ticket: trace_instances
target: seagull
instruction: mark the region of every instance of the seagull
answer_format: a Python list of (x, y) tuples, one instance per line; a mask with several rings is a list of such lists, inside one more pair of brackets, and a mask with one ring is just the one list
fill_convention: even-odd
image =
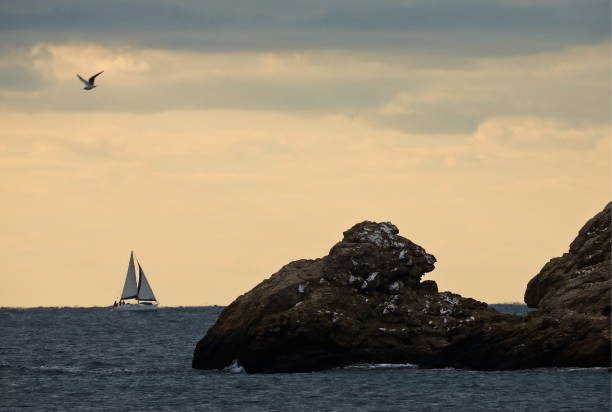
[(83, 79), (78, 73), (77, 76), (85, 85), (84, 90), (90, 90), (96, 87), (94, 84), (95, 78), (104, 72), (102, 71), (92, 76), (87, 80)]

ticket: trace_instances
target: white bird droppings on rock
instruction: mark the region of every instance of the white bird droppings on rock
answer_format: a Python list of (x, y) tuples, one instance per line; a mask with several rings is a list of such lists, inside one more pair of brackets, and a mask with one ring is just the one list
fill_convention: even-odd
[(379, 247), (384, 247), (386, 243), (383, 238), (381, 234), (379, 233), (373, 232), (375, 233), (369, 233), (365, 236), (367, 240)]
[(385, 301), (386, 305), (383, 310), (382, 314), (384, 315), (390, 313), (395, 312), (396, 308), (397, 309), (396, 305), (390, 302), (386, 302)]
[(388, 223), (385, 222), (380, 224), (381, 229), (390, 236), (393, 236), (393, 232), (391, 227), (390, 227)]

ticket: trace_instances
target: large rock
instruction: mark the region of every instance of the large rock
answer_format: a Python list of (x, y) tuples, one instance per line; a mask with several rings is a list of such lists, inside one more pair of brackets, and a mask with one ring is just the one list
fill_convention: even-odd
[(292, 262), (247, 293), (239, 297), (223, 311), (216, 323), (196, 346), (192, 364), (196, 369), (221, 369), (237, 362), (249, 372), (285, 372), (318, 370), (355, 363), (414, 363), (424, 367), (448, 366), (485, 369), (502, 369), (547, 366), (602, 366), (610, 363), (609, 317), (575, 312), (538, 311), (525, 317), (502, 314), (490, 308), (484, 303), (448, 292), (439, 293), (435, 281), (421, 281), (422, 276), (434, 269), (435, 257), (416, 244), (398, 234), (398, 229), (391, 223), (362, 222), (344, 233), (344, 239), (332, 247), (328, 256), (318, 259)]
[(453, 343), (442, 350), (439, 357), (432, 363), (425, 366), (447, 366), (485, 370), (524, 369), (542, 367), (595, 367), (610, 366), (610, 317), (598, 316), (591, 316), (574, 312), (560, 311), (547, 312), (537, 311), (529, 314), (520, 321), (513, 320), (509, 321), (493, 322), (461, 340)]
[(197, 345), (193, 360), (194, 368), (223, 368), (237, 360), (248, 372), (287, 371), (308, 371), (359, 362), (403, 362), (424, 363), (432, 361), (436, 352), (478, 325), (506, 316), (487, 308), (486, 304), (450, 293), (439, 293), (434, 281), (420, 281), (424, 274), (434, 269), (435, 257), (409, 240), (398, 235), (398, 229), (391, 223), (363, 222), (346, 231), (342, 241), (333, 246), (328, 256), (314, 260), (301, 260), (290, 263), (249, 292), (236, 299), (220, 316), (217, 322)]
[(611, 217), (612, 203), (608, 203), (604, 209), (585, 224), (574, 241), (570, 244), (569, 252), (549, 261), (538, 274), (528, 284), (524, 299), (528, 306), (548, 310), (563, 309), (592, 314), (610, 315), (611, 305), (611, 289), (612, 285), (611, 276)]

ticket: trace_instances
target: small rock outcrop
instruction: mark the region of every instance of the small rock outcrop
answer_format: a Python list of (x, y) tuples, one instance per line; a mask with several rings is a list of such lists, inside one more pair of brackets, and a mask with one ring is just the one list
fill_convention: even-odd
[(562, 256), (550, 260), (543, 268), (528, 284), (525, 294), (525, 303), (531, 307), (547, 310), (564, 309), (584, 313), (606, 315), (610, 315), (612, 298), (611, 294), (612, 282), (610, 274), (611, 262), (611, 217), (612, 203), (608, 203), (604, 209), (585, 224), (574, 241), (570, 244), (569, 251)]
[[(610, 317), (586, 309), (578, 313), (543, 309), (522, 317), (499, 313), (484, 303), (449, 292), (439, 292), (435, 282), (421, 278), (433, 270), (436, 259), (422, 247), (401, 236), (395, 224), (365, 221), (344, 232), (343, 240), (332, 247), (328, 255), (319, 259), (293, 261), (235, 301), (222, 312), (216, 323), (196, 346), (192, 366), (197, 369), (222, 369), (232, 365), (241, 365), (248, 373), (313, 371), (357, 363), (413, 363), (425, 367), (455, 367), (485, 369), (505, 369), (547, 366), (604, 366), (610, 363)], [(545, 302), (549, 295), (542, 286), (538, 303)]]

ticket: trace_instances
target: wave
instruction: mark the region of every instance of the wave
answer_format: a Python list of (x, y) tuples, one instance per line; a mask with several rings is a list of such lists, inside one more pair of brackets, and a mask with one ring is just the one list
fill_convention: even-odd
[(50, 365), (42, 365), (40, 366), (25, 366), (24, 368), (29, 371), (40, 372), (44, 373), (57, 374), (75, 374), (83, 372), (83, 368), (79, 366), (72, 366)]
[(559, 370), (563, 372), (585, 371), (600, 370), (604, 370), (611, 371), (612, 369), (612, 368), (605, 366), (601, 366), (603, 367), (569, 367), (551, 368), (548, 369), (554, 369)]
[(69, 374), (100, 374), (104, 375), (108, 374), (112, 375), (117, 374), (129, 374), (138, 373), (135, 369), (109, 365), (102, 362), (93, 361), (86, 365), (49, 365), (29, 366), (4, 364), (0, 364), (0, 370), (13, 370), (27, 373), (56, 375)]
[[(484, 371), (472, 369), (459, 369), (451, 367), (433, 368), (426, 368), (426, 370), (435, 371), (459, 371), (463, 373), (482, 373), (495, 374), (535, 372), (539, 371), (546, 372), (551, 372), (555, 371), (560, 372), (595, 371), (602, 370), (612, 371), (612, 369), (606, 366), (600, 367), (550, 367), (507, 370)], [(419, 369), (419, 365), (407, 363), (399, 364), (377, 363), (379, 364), (356, 364), (338, 368), (341, 369), (355, 370), (394, 369)]]
[(346, 366), (340, 369), (364, 369), (368, 370), (375, 369), (414, 369), (418, 368), (418, 365), (409, 363), (400, 363), (396, 364), (384, 363), (380, 363), (376, 364), (358, 364)]
[(238, 361), (236, 358), (232, 363), (223, 369), (223, 371), (231, 373), (245, 373), (245, 371), (243, 367), (239, 365)]

